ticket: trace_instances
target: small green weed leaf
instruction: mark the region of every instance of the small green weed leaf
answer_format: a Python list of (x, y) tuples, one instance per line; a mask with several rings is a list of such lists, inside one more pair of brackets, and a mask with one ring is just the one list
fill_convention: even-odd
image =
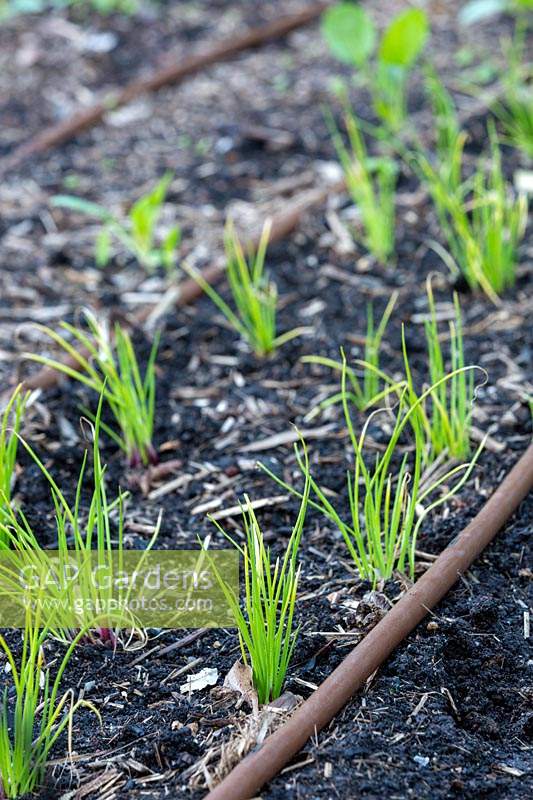
[(412, 65), (421, 52), (426, 42), (429, 31), (428, 19), (426, 13), (422, 9), (413, 8), (407, 10), (395, 17), (385, 32), (381, 41), (379, 51), (379, 59), (388, 64), (403, 67), (408, 67)]
[(343, 62), (360, 66), (369, 58), (375, 46), (376, 34), (374, 24), (364, 9), (351, 3), (344, 2), (332, 7), (325, 12), (322, 23), (323, 34), (333, 54)]

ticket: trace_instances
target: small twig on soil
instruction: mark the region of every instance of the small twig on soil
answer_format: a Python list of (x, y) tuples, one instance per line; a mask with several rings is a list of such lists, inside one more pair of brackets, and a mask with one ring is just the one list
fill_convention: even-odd
[(305, 440), (325, 438), (328, 437), (335, 426), (334, 424), (329, 424), (318, 428), (302, 430), (300, 434), (294, 429), (270, 436), (265, 439), (251, 443), (239, 448), (241, 452), (259, 452), (276, 448), (285, 445), (297, 442), (301, 435)]
[(212, 472), (212, 470), (205, 468), (194, 474), (183, 474), (155, 489), (148, 494), (148, 500), (154, 500), (173, 492), (187, 485), (193, 481), (201, 480)]
[(170, 680), (174, 680), (179, 677), (193, 669), (204, 661), (203, 657), (197, 657), (181, 668), (172, 670), (161, 682), (161, 686), (165, 684)]
[[(255, 510), (284, 503), (289, 499), (289, 495), (281, 495), (249, 502), (249, 507)], [(230, 517), (242, 515), (242, 507), (238, 505), (220, 511), (210, 515), (210, 519), (217, 520), (224, 519)]]
[(166, 655), (190, 644), (202, 637), (211, 629), (208, 628), (201, 628), (190, 633), (170, 645), (164, 646), (157, 646), (143, 653), (131, 662), (130, 667), (133, 667), (140, 663), (150, 656), (159, 657)]

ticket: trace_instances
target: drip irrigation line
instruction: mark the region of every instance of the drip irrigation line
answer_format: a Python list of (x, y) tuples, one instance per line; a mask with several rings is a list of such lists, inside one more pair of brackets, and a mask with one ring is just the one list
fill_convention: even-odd
[[(276, 243), (282, 241), (299, 225), (306, 213), (313, 208), (326, 202), (329, 196), (339, 193), (346, 187), (343, 180), (329, 187), (307, 191), (302, 196), (283, 211), (273, 216), (269, 243)], [(178, 308), (193, 303), (202, 296), (203, 290), (195, 280), (188, 278), (171, 289), (170, 308)], [(61, 372), (50, 367), (44, 367), (23, 381), (23, 388), (29, 390), (41, 389), (46, 390), (55, 387), (64, 376)], [(221, 261), (205, 268), (201, 273), (205, 281), (215, 286), (225, 275), (225, 262)], [(152, 306), (146, 306), (133, 316), (131, 325), (144, 325), (149, 322), (153, 311)], [(69, 356), (61, 360), (72, 369), (78, 369), (79, 363), (74, 356)], [(256, 249), (259, 243), (260, 233), (249, 241), (250, 248)], [(80, 355), (86, 357), (88, 353), (80, 350)]]
[(205, 49), (177, 63), (172, 63), (144, 78), (138, 78), (121, 89), (115, 90), (107, 94), (102, 101), (75, 113), (66, 119), (45, 129), (28, 141), (20, 145), (0, 163), (0, 175), (18, 167), (28, 158), (52, 148), (101, 123), (107, 113), (127, 104), (147, 93), (154, 92), (164, 87), (177, 84), (207, 67), (232, 58), (242, 52), (260, 46), (265, 43), (285, 36), (297, 29), (315, 20), (330, 5), (331, 0), (314, 3), (300, 12), (277, 19), (264, 25), (250, 30), (239, 37), (232, 37), (206, 47)]
[(495, 536), (533, 487), (533, 445), (532, 443), (478, 514), (440, 555), (429, 569), (406, 593), (378, 624), (350, 653), (319, 687), (276, 732), (267, 738), (261, 746), (243, 759), (224, 780), (207, 795), (205, 800), (249, 800), (297, 754), (309, 739), (331, 722), (352, 696), (383, 663), (393, 651), (443, 597)]

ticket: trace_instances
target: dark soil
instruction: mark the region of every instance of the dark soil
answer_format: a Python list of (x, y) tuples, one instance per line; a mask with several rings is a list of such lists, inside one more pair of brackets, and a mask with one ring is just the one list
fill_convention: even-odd
[[(164, 275), (147, 276), (122, 255), (104, 273), (95, 269), (92, 254), (95, 227), (85, 219), (49, 208), (52, 194), (69, 191), (122, 211), (168, 168), (176, 172), (164, 213), (183, 224), (183, 254), (200, 267), (217, 255), (225, 213), (231, 208), (246, 227), (335, 171), (335, 157), (320, 107), (329, 98), (328, 81), (343, 70), (329, 58), (315, 25), (132, 105), (76, 140), (29, 163), (0, 187), (0, 372), (9, 386), (29, 368), (13, 359), (29, 346), (44, 352), (49, 343), (20, 324), (37, 320), (56, 326), (61, 319), (75, 320), (82, 305), (112, 310), (127, 318), (141, 305), (161, 297), (166, 287)], [(142, 548), (162, 508), (163, 522), (158, 548), (186, 548), (214, 530), (204, 512), (233, 506), (247, 492), (253, 500), (283, 494), (256, 466), (257, 457), (288, 481), (299, 483), (291, 445), (255, 451), (248, 448), (296, 425), (306, 430), (331, 426), (308, 440), (313, 470), (346, 510), (345, 472), (350, 462), (342, 415), (336, 407), (308, 422), (309, 409), (335, 389), (336, 380), (329, 370), (301, 363), (301, 356), (315, 354), (337, 358), (342, 345), (351, 357), (361, 356), (368, 300), (379, 317), (394, 289), (400, 294), (383, 348), (383, 367), (393, 373), (401, 371), (401, 324), (406, 324), (407, 343), (419, 386), (426, 378), (424, 334), (420, 316), (427, 309), (424, 280), (433, 271), (439, 308), (449, 310), (452, 282), (427, 240), (439, 236), (433, 212), (406, 169), (399, 180), (396, 266), (381, 268), (357, 245), (347, 253), (331, 219), (350, 225), (350, 203), (344, 197), (313, 213), (289, 241), (270, 247), (268, 261), (280, 293), (279, 330), (305, 325), (312, 330), (263, 362), (251, 355), (205, 299), (165, 318), (159, 356), (155, 442), (164, 459), (179, 459), (190, 481), (178, 490), (150, 500), (108, 440), (102, 451), (109, 468), (109, 490), (128, 485), (127, 544)], [(529, 544), (533, 503), (530, 497), (473, 567), (330, 726), (261, 795), (265, 800), (329, 798), (528, 798), (533, 790), (531, 683), (523, 614), (531, 608)], [(67, 762), (63, 741), (39, 798), (56, 798), (98, 780), (86, 798), (202, 797), (189, 783), (191, 769), (212, 746), (229, 740), (249, 711), (215, 689), (181, 696), (176, 671), (200, 658), (192, 671), (216, 666), (221, 682), (239, 655), (235, 631), (215, 630), (163, 657), (119, 650), (87, 645), (76, 649), (63, 685), (81, 689), (102, 713), (102, 729), (92, 714), (81, 710), (74, 723), (74, 763)], [(199, 44), (301, 7), (301, 3), (205, 1), (166, 4), (132, 17), (103, 18), (76, 10), (15, 18), (1, 29), (0, 105), (6, 122), (0, 138), (1, 153), (79, 105), (161, 63), (164, 53), (181, 56)], [(464, 315), (466, 358), (488, 371), (488, 382), (479, 388), (474, 423), (492, 436), (469, 484), (421, 528), (417, 574), (467, 525), (531, 440), (531, 415), (523, 397), (532, 388), (533, 306), (531, 291), (531, 229), (522, 246), (520, 279), (499, 309), (458, 285)], [(310, 510), (302, 550), (303, 571), (297, 617), (303, 629), (285, 688), (306, 698), (403, 591), (408, 580), (401, 575), (376, 590), (358, 579), (338, 531)], [(93, 400), (78, 386), (64, 383), (40, 396), (26, 433), (60, 485), (73, 490), (84, 445), (79, 426), (79, 405)], [(433, 30), (432, 55), (445, 76), (458, 77), (450, 53), (466, 45), (497, 60), (497, 32), (489, 25), (470, 33), (456, 28), (456, 4), (429, 3)], [(53, 545), (55, 536), (49, 489), (30, 459), (22, 455), (16, 495), (43, 543)], [(281, 550), (297, 514), (298, 502), (289, 497), (260, 514), (270, 545)], [(468, 122), (471, 156), (485, 145), (486, 109)], [(420, 82), (414, 82), (411, 103), (421, 130), (427, 129), (428, 113)], [(148, 647), (178, 641), (187, 631), (151, 632)], [(117, 38), (109, 51), (94, 53), (94, 36), (108, 32)], [(508, 177), (525, 162), (506, 147)], [(139, 330), (135, 339), (142, 362), (151, 344)], [(377, 444), (387, 436), (378, 420), (370, 432)], [(364, 117), (370, 114), (364, 95), (353, 94)], [(458, 92), (456, 100), (466, 113), (472, 100)], [(240, 521), (234, 517), (224, 522), (235, 533)], [(62, 648), (49, 642), (50, 658)]]

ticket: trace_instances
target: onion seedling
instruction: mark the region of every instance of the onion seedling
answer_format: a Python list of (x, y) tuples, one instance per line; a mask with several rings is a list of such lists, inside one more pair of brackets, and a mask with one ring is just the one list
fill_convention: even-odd
[(349, 147), (346, 146), (340, 133), (331, 118), (329, 126), (336, 150), (343, 169), (347, 187), (352, 199), (360, 214), (363, 231), (362, 243), (379, 262), (386, 263), (394, 249), (395, 227), (395, 192), (397, 168), (393, 160), (386, 157), (369, 157), (355, 116), (347, 106), (344, 115)]
[(0, 648), (6, 656), (14, 691), (14, 699), (5, 687), (0, 702), (0, 799), (5, 800), (29, 795), (41, 785), (52, 748), (60, 735), (68, 728), (69, 742), (72, 737), (72, 723), (75, 713), (82, 707), (89, 708), (100, 720), (100, 714), (93, 704), (83, 699), (75, 700), (73, 688), (60, 695), (60, 685), (63, 675), (83, 631), (72, 642), (61, 660), (54, 679), (51, 679), (49, 669), (45, 669), (43, 645), (48, 633), (37, 613), (27, 610), (23, 636), (22, 651), (19, 662), (2, 634), (0, 634)]
[[(473, 373), (475, 369), (484, 370), (475, 366), (465, 366), (462, 319), (458, 296), (454, 294), (454, 319), (449, 323), (450, 357), (450, 373), (446, 368), (430, 277), (427, 282), (429, 317), (425, 322), (425, 328), (429, 374), (427, 385), (437, 387), (429, 396), (425, 402), (417, 406), (417, 413), (426, 440), (424, 461), (431, 464), (442, 452), (453, 458), (465, 459), (470, 453), (470, 429), (473, 403), (475, 395)], [(337, 392), (320, 403), (305, 419), (312, 419), (319, 411), (342, 401), (344, 396), (361, 412), (390, 395), (394, 395), (408, 404), (416, 401), (417, 393), (413, 379), (404, 337), (402, 332), (402, 345), (404, 365), (404, 378), (396, 380), (381, 369), (379, 363), (379, 346), (396, 299), (394, 294), (385, 311), (378, 328), (374, 330), (373, 317), (369, 316), (364, 359), (355, 359), (353, 367), (348, 367), (345, 362), (318, 356), (302, 357), (303, 362), (322, 365), (346, 374), (347, 383), (346, 392)], [(356, 374), (355, 366), (363, 373), (363, 380)]]
[(466, 133), (461, 131), (456, 110), (451, 96), (433, 69), (428, 69), (426, 77), (426, 86), (430, 99), (434, 121), (435, 135), (435, 148), (440, 176), (450, 192), (459, 191), (462, 181), (462, 176), (461, 172), (463, 151), (466, 140)]
[[(121, 613), (111, 614), (107, 622), (95, 609), (113, 607), (109, 600), (114, 596), (111, 584), (99, 587), (92, 579), (90, 571), (92, 555), (97, 560), (98, 566), (113, 575), (113, 569), (122, 570), (124, 547), (124, 503), (127, 493), (120, 492), (116, 500), (110, 501), (107, 494), (105, 478), (106, 468), (102, 465), (99, 447), (100, 420), (103, 398), (102, 393), (95, 418), (94, 426), (90, 426), (93, 438), (92, 455), (93, 485), (88, 514), (82, 514), (81, 499), (84, 488), (88, 457), (87, 450), (83, 456), (73, 502), (69, 501), (45, 465), (28, 443), (21, 439), (21, 443), (38, 467), (50, 487), (55, 513), (58, 557), (62, 572), (63, 566), (68, 564), (71, 551), (76, 555), (76, 564), (81, 566), (75, 585), (70, 582), (58, 584), (57, 589), (47, 587), (57, 602), (57, 611), (63, 608), (76, 609), (79, 605), (74, 598), (82, 600), (77, 627), (87, 630), (95, 626), (100, 640), (114, 645), (117, 641), (116, 628), (134, 628), (134, 618)], [(0, 530), (13, 548), (19, 551), (26, 560), (38, 559), (43, 552), (29, 522), (22, 511), (12, 511), (0, 524)], [(160, 517), (153, 534), (137, 566), (138, 570), (158, 537), (161, 521)], [(54, 633), (58, 638), (65, 639), (60, 620), (54, 625)]]
[(280, 335), (276, 334), (277, 288), (264, 271), (266, 254), (271, 230), (270, 220), (265, 223), (256, 253), (247, 258), (232, 221), (228, 220), (225, 230), (224, 243), (227, 262), (227, 277), (235, 308), (231, 308), (221, 296), (203, 277), (200, 272), (186, 263), (182, 264), (183, 269), (194, 279), (222, 313), (230, 324), (250, 346), (259, 358), (268, 355), (287, 342), (305, 332), (306, 328), (297, 328)]
[[(242, 555), (244, 563), (245, 600), (243, 611), (238, 598), (212, 562), (216, 577), (235, 617), (243, 660), (251, 665), (253, 682), (260, 703), (266, 703), (280, 697), (290, 661), (295, 648), (299, 629), (293, 630), (293, 622), (296, 597), (301, 568), (298, 564), (298, 554), (306, 513), (311, 482), (307, 476), (297, 519), (283, 556), (272, 563), (270, 548), (265, 546), (263, 532), (247, 495), (242, 512), (246, 541), (243, 547), (227, 534), (217, 521), (212, 520), (219, 530)], [(308, 462), (304, 445), (304, 463)]]
[[(19, 437), (22, 420), (28, 399), (29, 394), (23, 394), (20, 386), (15, 389), (8, 402), (0, 419), (0, 521), (5, 513), (5, 508), (10, 506), (12, 488), (15, 477), (15, 471)], [(6, 544), (0, 530), (0, 547)]]
[[(454, 318), (449, 324), (450, 358), (451, 373), (447, 373), (441, 344), (435, 304), (430, 277), (427, 281), (427, 293), (430, 318), (424, 322), (427, 346), (430, 384), (437, 388), (429, 395), (432, 407), (428, 426), (430, 445), (430, 462), (443, 452), (454, 458), (465, 459), (470, 453), (470, 432), (473, 403), (475, 394), (473, 374), (474, 367), (465, 370), (462, 322), (461, 311), (457, 294), (454, 294)], [(406, 370), (410, 379), (409, 365), (406, 358)], [(447, 374), (451, 376), (448, 380), (443, 380)]]
[(450, 252), (435, 248), (455, 273), (462, 273), (470, 288), (483, 290), (493, 302), (498, 303), (500, 294), (515, 283), (518, 245), (524, 236), (527, 222), (527, 200), (525, 195), (513, 196), (503, 176), (500, 150), (493, 126), (490, 130), (491, 152), (491, 162), (487, 173), (484, 165), (480, 166), (470, 181), (464, 182), (458, 191), (451, 191), (440, 170), (436, 169), (425, 156), (419, 155), (417, 161), (435, 205), (441, 229)]
[[(465, 483), (473, 469), (481, 446), (470, 462), (456, 466), (426, 484), (423, 473), (425, 437), (421, 417), (418, 410), (428, 396), (440, 387), (433, 385), (418, 398), (411, 394), (409, 387), (404, 387), (393, 423), (392, 431), (385, 449), (372, 460), (365, 453), (369, 427), (379, 413), (386, 413), (383, 409), (375, 411), (370, 415), (357, 437), (351, 415), (346, 363), (344, 357), (341, 383), (342, 403), (354, 461), (353, 469), (347, 472), (347, 487), (350, 515), (348, 521), (331, 500), (331, 491), (323, 488), (310, 473), (309, 467), (296, 443), (295, 450), (297, 462), (316, 499), (309, 499), (309, 505), (318, 510), (339, 529), (361, 578), (376, 583), (391, 577), (395, 569), (414, 576), (416, 539), (422, 523), (431, 511), (451, 498)], [(410, 460), (408, 451), (398, 460), (399, 441), (402, 432), (412, 429), (414, 437), (413, 454)], [(280, 485), (297, 496), (302, 494), (260, 463), (261, 468)], [(460, 475), (459, 479), (439, 497), (432, 499), (439, 488)], [(442, 381), (450, 379), (449, 374)]]
[(492, 110), (502, 125), (504, 133), (504, 141), (525, 153), (528, 158), (533, 158), (533, 88), (531, 82), (533, 78), (532, 64), (523, 65), (527, 29), (527, 25), (517, 21), (516, 31), (512, 40), (508, 42), (505, 51), (507, 66), (503, 77), (504, 93), (504, 98), (495, 103)]
[[(360, 367), (363, 374), (361, 380), (354, 369), (346, 367), (346, 372), (350, 387), (348, 391), (348, 396), (358, 410), (366, 409), (383, 398), (391, 389), (383, 391), (381, 387), (382, 383), (386, 383), (388, 387), (395, 384), (380, 368), (380, 352), (382, 340), (399, 294), (395, 291), (391, 296), (377, 327), (375, 326), (373, 307), (370, 302), (367, 306), (367, 328), (364, 349), (364, 360), (355, 360), (355, 365)], [(342, 372), (343, 368), (343, 362), (320, 356), (303, 356), (301, 362), (321, 365)], [(310, 420), (320, 411), (334, 404), (342, 401), (342, 393), (338, 392), (321, 402), (305, 419)]]
[(179, 226), (173, 226), (160, 242), (156, 245), (156, 231), (167, 192), (173, 177), (172, 173), (167, 172), (154, 188), (135, 202), (129, 211), (126, 224), (122, 222), (104, 207), (79, 197), (68, 195), (57, 195), (52, 198), (52, 205), (91, 216), (99, 220), (102, 225), (95, 244), (95, 259), (98, 266), (104, 268), (109, 263), (112, 253), (111, 246), (113, 238), (119, 242), (125, 250), (133, 255), (144, 269), (150, 272), (161, 266), (170, 271), (175, 266), (176, 250), (181, 240), (181, 232)]
[[(117, 323), (114, 327), (114, 337), (106, 324), (99, 322), (91, 312), (85, 310), (85, 317), (89, 329), (87, 333), (66, 322), (62, 322), (60, 327), (73, 338), (79, 347), (78, 351), (64, 336), (47, 326), (39, 325), (34, 326), (50, 337), (77, 364), (77, 369), (56, 359), (26, 352), (23, 357), (59, 371), (104, 396), (116, 420), (118, 432), (103, 424), (101, 426), (123, 451), (132, 467), (157, 463), (158, 455), (152, 441), (154, 422), (155, 394), (155, 361), (159, 339), (157, 335), (150, 351), (145, 373), (142, 379), (130, 335)], [(88, 416), (95, 419), (89, 410), (83, 409)]]
[(531, 98), (532, 91), (531, 87), (526, 86), (522, 88), (516, 87), (507, 94), (504, 101), (497, 103), (491, 108), (503, 127), (504, 135), (504, 141), (526, 154), (528, 158), (533, 159), (533, 102)]

